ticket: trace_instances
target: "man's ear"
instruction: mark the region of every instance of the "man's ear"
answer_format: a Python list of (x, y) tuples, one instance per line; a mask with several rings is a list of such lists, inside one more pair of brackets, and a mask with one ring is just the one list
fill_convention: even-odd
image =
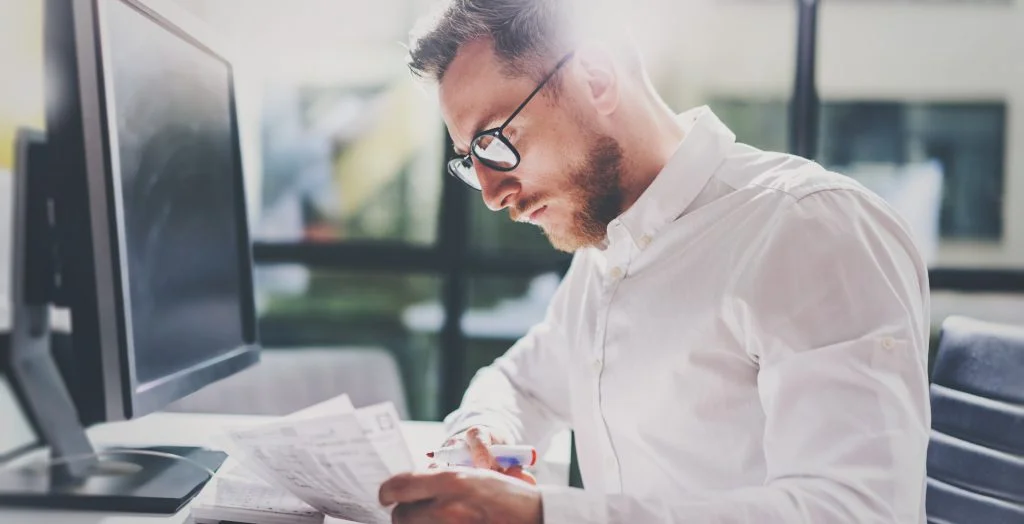
[(617, 108), (620, 96), (619, 71), (613, 59), (611, 52), (604, 46), (598, 43), (584, 43), (578, 47), (575, 54), (587, 89), (588, 99), (595, 108), (599, 114), (606, 116), (612, 114)]

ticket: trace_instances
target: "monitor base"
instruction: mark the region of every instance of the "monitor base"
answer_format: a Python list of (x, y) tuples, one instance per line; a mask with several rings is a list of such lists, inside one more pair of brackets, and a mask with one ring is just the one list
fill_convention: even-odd
[[(109, 512), (127, 512), (173, 514), (185, 506), (201, 489), (209, 479), (209, 473), (197, 465), (184, 460), (167, 457), (121, 452), (119, 448), (110, 452), (100, 452), (100, 458), (83, 479), (67, 480), (56, 470), (44, 464), (27, 465), (20, 468), (0, 468), (0, 507), (8, 506), (71, 510), (91, 510)], [(191, 447), (150, 447), (138, 449), (143, 452), (168, 453), (189, 459), (215, 472), (227, 457), (223, 452)]]

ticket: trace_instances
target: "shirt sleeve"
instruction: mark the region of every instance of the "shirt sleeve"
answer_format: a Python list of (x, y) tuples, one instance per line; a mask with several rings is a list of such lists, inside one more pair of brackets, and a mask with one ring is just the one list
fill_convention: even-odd
[(624, 495), (600, 495), (570, 488), (544, 487), (542, 494), (545, 522), (778, 524), (807, 523), (924, 523), (925, 464), (930, 420), (927, 387), (928, 298), (926, 269), (904, 228), (879, 198), (857, 190), (828, 190), (795, 200), (770, 227), (736, 276), (724, 322), (759, 366), (758, 392), (765, 415), (763, 442), (767, 471), (764, 485), (728, 491), (677, 494), (670, 500), (646, 500)]
[(460, 407), (445, 418), (445, 426), (450, 436), (476, 425), (487, 426), (508, 442), (543, 446), (553, 434), (569, 426), (568, 346), (565, 342), (563, 321), (565, 308), (571, 303), (568, 299), (581, 255), (577, 255), (549, 305), (544, 321), (533, 328), (492, 364), (479, 370), (473, 378), (465, 393)]

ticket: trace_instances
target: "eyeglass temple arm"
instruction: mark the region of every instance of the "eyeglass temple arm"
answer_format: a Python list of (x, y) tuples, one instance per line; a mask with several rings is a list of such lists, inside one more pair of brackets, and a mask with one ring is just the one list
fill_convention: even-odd
[(570, 60), (575, 51), (571, 51), (564, 56), (555, 66), (542, 80), (529, 95), (498, 129), (500, 131), (504, 129), (528, 104), (535, 96), (557, 72), (562, 66)]

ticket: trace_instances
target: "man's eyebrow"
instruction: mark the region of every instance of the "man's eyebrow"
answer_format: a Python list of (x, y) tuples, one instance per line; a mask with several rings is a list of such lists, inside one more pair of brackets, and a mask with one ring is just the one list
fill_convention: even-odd
[(475, 137), (480, 133), (488, 129), (492, 128), (491, 123), (497, 123), (499, 126), (501, 122), (496, 122), (498, 120), (500, 113), (495, 111), (487, 115), (483, 118), (479, 119), (473, 127), (474, 131), (472, 136)]
[[(494, 111), (483, 118), (479, 119), (473, 127), (474, 130), (471, 136), (470, 141), (483, 131), (493, 128), (489, 124), (496, 123), (499, 125), (504, 121), (496, 122), (500, 117), (501, 113), (497, 111)], [(453, 144), (453, 149), (456, 154), (460, 156), (464, 156), (468, 154), (468, 152), (460, 150), (459, 147)]]

